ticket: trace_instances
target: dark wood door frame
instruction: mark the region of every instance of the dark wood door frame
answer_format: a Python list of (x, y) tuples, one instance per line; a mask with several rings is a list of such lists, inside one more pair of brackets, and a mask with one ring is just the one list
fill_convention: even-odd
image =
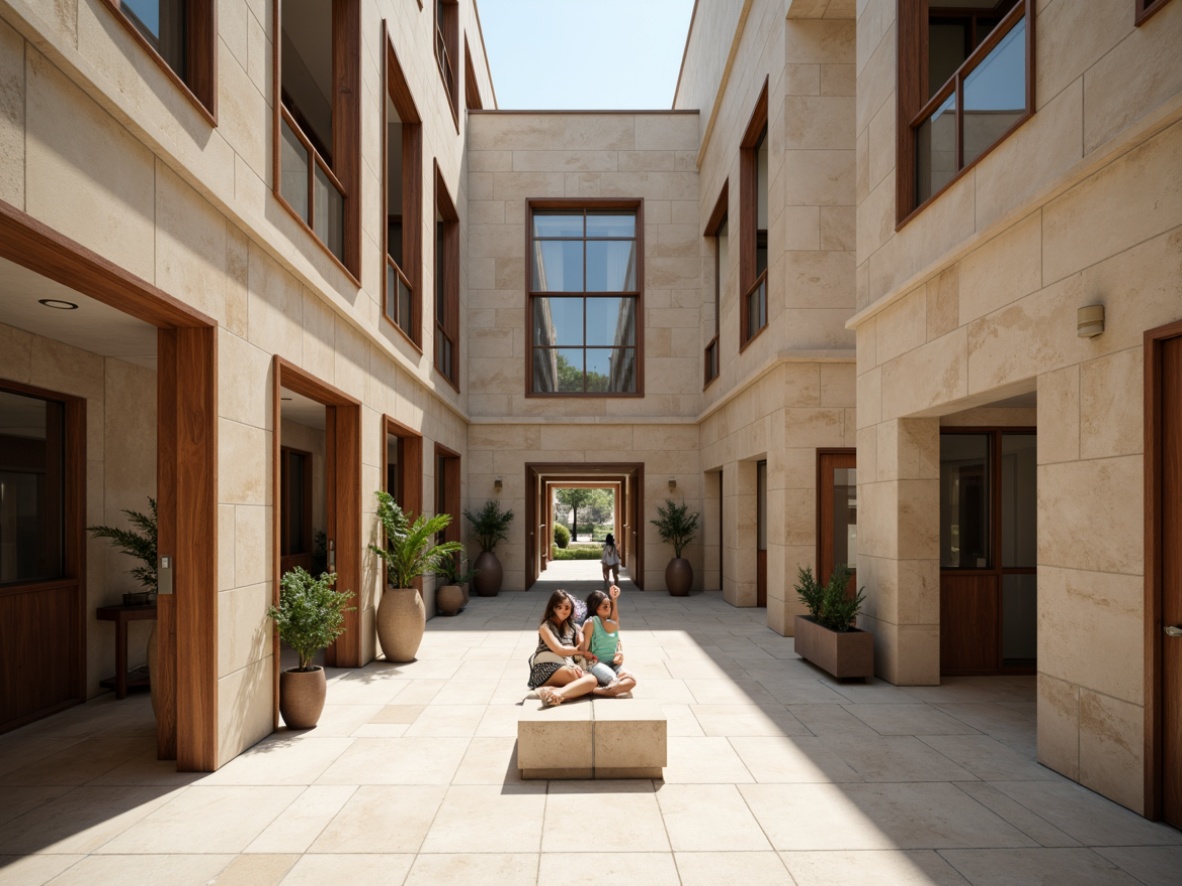
[(180, 771), (211, 771), (218, 766), (217, 653), (217, 412), (216, 321), (7, 203), (0, 201), (0, 256), (158, 328), (157, 377), (157, 484), (159, 552), (175, 557), (173, 595), (160, 595), (157, 616), (157, 752), (160, 759), (175, 759)]
[[(1144, 686), (1145, 708), (1144, 750), (1144, 778), (1145, 816), (1154, 820), (1177, 815), (1182, 798), (1182, 776), (1175, 751), (1173, 765), (1167, 765), (1166, 751), (1172, 740), (1166, 730), (1177, 729), (1177, 699), (1166, 699), (1164, 689), (1166, 663), (1163, 650), (1169, 594), (1182, 594), (1182, 576), (1177, 572), (1182, 564), (1182, 518), (1177, 499), (1163, 492), (1167, 477), (1178, 483), (1182, 472), (1178, 452), (1182, 450), (1177, 379), (1170, 380), (1165, 377), (1179, 372), (1178, 340), (1182, 337), (1182, 320), (1146, 331), (1144, 335), (1144, 611)], [(1172, 399), (1173, 416), (1166, 416), (1167, 392)], [(1172, 638), (1170, 643), (1182, 643), (1182, 639)]]
[(760, 538), (761, 530), (766, 540), (770, 528), (766, 524), (768, 468), (766, 458), (761, 458), (756, 463), (756, 607), (767, 607), (767, 546), (760, 547)]
[(397, 466), (399, 494), (396, 498), (401, 508), (409, 514), (420, 515), (423, 509), (422, 481), (423, 477), (423, 440), (421, 434), (385, 414), (382, 421), (383, 487), (389, 492), (387, 480), (390, 466), (388, 455), (388, 437), (393, 436), (399, 439), (400, 455)]
[[(337, 574), (337, 588), (354, 592), (356, 601), (362, 599), (361, 466), (361, 408), (358, 400), (277, 355), (273, 358), (272, 387), (273, 425), (272, 456), (274, 501), (273, 514), (273, 602), (278, 606), (280, 573), (280, 529), (281, 509), (278, 505), (280, 490), (281, 432), (281, 389), (286, 388), (324, 405), (326, 422), (325, 439), (325, 522), (334, 561), (329, 568)], [(345, 613), (345, 632), (326, 651), (326, 664), (339, 667), (358, 667), (362, 665), (363, 649), (360, 626), (360, 605)], [(276, 632), (273, 636), (273, 721), (278, 726), (278, 693), (280, 646)]]
[[(833, 499), (833, 469), (856, 469), (856, 448), (819, 448), (817, 452), (817, 528), (816, 577), (819, 582), (826, 583), (836, 566), (832, 533), (835, 503)], [(848, 564), (851, 571), (851, 587), (856, 587), (856, 564)]]
[[(526, 463), (525, 468), (526, 510), (526, 556), (525, 589), (529, 589), (537, 579), (540, 552), (548, 548), (550, 537), (546, 534), (551, 524), (549, 517), (538, 514), (539, 506), (547, 501), (550, 486), (584, 486), (596, 488), (617, 487), (626, 500), (618, 512), (625, 515), (626, 525), (620, 527), (622, 555), (630, 563), (629, 574), (637, 588), (643, 590), (644, 557), (641, 518), (643, 511), (644, 463)], [(563, 475), (561, 480), (553, 479), (554, 474)]]

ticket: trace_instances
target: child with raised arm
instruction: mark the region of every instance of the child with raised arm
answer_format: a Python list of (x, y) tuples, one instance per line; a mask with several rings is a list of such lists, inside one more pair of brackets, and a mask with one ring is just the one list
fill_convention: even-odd
[(619, 633), (619, 618), (618, 599), (621, 591), (618, 586), (612, 585), (607, 593), (598, 590), (591, 593), (587, 600), (588, 619), (584, 622), (581, 649), (588, 661), (595, 661), (590, 670), (600, 685), (591, 691), (596, 695), (611, 697), (630, 692), (636, 685), (636, 678), (622, 667), (624, 658)]

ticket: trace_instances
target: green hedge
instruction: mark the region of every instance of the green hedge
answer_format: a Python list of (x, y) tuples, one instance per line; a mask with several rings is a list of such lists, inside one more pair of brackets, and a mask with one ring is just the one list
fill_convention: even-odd
[(584, 546), (574, 547), (573, 546), (566, 549), (560, 549), (555, 552), (555, 556), (551, 559), (560, 560), (600, 560), (602, 553), (601, 549), (597, 547), (588, 547)]
[(562, 524), (555, 524), (553, 529), (554, 543), (561, 549), (566, 549), (571, 540), (571, 535), (569, 530)]

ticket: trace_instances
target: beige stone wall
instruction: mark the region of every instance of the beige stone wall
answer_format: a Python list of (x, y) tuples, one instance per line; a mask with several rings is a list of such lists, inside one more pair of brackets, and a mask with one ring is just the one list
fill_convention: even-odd
[[(987, 405), (1036, 390), (1038, 403), (1039, 757), (1043, 763), (1136, 810), (1143, 806), (1143, 741), (1142, 332), (1182, 317), (1182, 194), (1177, 173), (1182, 161), (1182, 79), (1175, 52), (1182, 37), (1182, 9), (1169, 6), (1138, 30), (1128, 7), (1101, 2), (1037, 4), (1036, 115), (897, 233), (894, 229), (895, 3), (873, 0), (862, 6), (858, 21), (858, 130), (857, 317), (860, 531), (859, 577), (871, 591), (864, 624), (876, 633), (878, 672), (896, 683), (934, 683), (939, 681), (938, 424), (1012, 423)], [(1096, 302), (1107, 306), (1107, 330), (1095, 340), (1075, 336), (1075, 309)]]
[[(0, 325), (0, 379), (84, 399), (86, 404), (86, 526), (103, 525), (131, 528), (123, 510), (149, 513), (148, 497), (156, 497), (156, 375), (155, 370), (89, 352), (9, 326)], [(98, 682), (115, 674), (115, 631), (113, 623), (97, 621), (94, 611), (100, 606), (121, 604), (123, 593), (143, 590), (128, 573), (141, 563), (116, 550), (109, 541), (88, 536), (86, 546), (86, 674), (85, 691), (88, 698), (106, 691)], [(128, 661), (132, 669), (146, 664), (146, 643), (153, 623), (141, 621), (129, 624)]]

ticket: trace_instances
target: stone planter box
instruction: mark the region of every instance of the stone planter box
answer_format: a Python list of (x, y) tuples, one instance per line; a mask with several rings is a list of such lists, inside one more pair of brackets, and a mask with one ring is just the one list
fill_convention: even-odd
[(873, 650), (873, 634), (857, 629), (847, 632), (836, 632), (817, 624), (811, 617), (799, 615), (795, 617), (795, 650), (797, 654), (839, 679), (863, 678), (868, 679), (874, 675)]

